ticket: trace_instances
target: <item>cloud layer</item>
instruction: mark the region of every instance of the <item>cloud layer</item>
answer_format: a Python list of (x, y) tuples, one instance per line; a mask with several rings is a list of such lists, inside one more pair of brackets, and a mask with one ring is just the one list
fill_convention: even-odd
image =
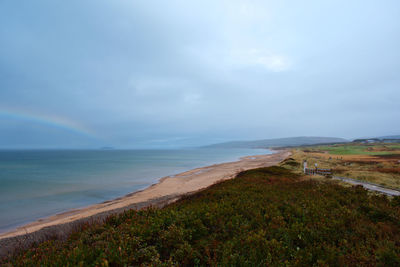
[(0, 147), (95, 147), (105, 145), (121, 147), (169, 147), (204, 144), (235, 139), (249, 139), (307, 135), (353, 137), (399, 133), (400, 69), (400, 3), (396, 1), (289, 1), (180, 1), (130, 1), (126, 0), (56, 1), (45, 0), (17, 2), (6, 0), (0, 2), (0, 111), (17, 110), (21, 113), (36, 113), (65, 118), (91, 130), (97, 136), (92, 139), (32, 121), (0, 116)]

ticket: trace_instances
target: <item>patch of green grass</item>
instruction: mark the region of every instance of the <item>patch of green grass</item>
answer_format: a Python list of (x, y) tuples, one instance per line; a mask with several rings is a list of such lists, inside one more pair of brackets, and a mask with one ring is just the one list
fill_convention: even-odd
[(313, 150), (318, 151), (326, 151), (333, 155), (379, 155), (392, 154), (394, 150), (400, 150), (400, 144), (340, 144), (342, 145), (320, 146), (314, 147)]
[[(292, 151), (292, 158), (299, 163), (301, 163), (305, 160), (307, 160), (308, 166), (312, 168), (316, 162), (319, 168), (324, 168), (333, 169), (333, 176), (341, 176), (379, 184), (385, 187), (400, 190), (400, 150), (389, 146), (385, 148), (388, 154), (374, 155), (373, 156), (356, 154), (342, 155), (338, 156), (322, 152), (328, 150), (326, 145), (320, 149), (326, 149), (324, 150), (318, 150), (315, 148), (306, 147), (301, 150), (297, 149)], [(283, 162), (281, 166), (288, 168), (298, 173), (302, 172), (302, 168), (289, 166)], [(370, 148), (375, 149), (383, 149), (376, 146), (367, 146)]]
[(348, 145), (350, 146), (331, 147), (322, 147), (321, 149), (328, 151), (330, 154), (339, 155), (343, 155), (360, 154), (364, 154), (368, 155), (373, 154), (369, 151), (364, 150), (366, 149), (365, 147), (357, 146), (352, 146)]
[(119, 216), (112, 216), (103, 224), (88, 226), (85, 230), (75, 233), (66, 241), (53, 240), (38, 245), (13, 257), (9, 262), (13, 266), (213, 266), (280, 266), (284, 265), (313, 266), (384, 265), (400, 266), (400, 210), (398, 198), (393, 202), (382, 196), (371, 196), (363, 189), (359, 187), (344, 188), (335, 184), (311, 181), (301, 181), (300, 176), (283, 167), (271, 167), (251, 170), (239, 174), (237, 178), (220, 183), (194, 195), (186, 197), (178, 202), (161, 209), (132, 210)]

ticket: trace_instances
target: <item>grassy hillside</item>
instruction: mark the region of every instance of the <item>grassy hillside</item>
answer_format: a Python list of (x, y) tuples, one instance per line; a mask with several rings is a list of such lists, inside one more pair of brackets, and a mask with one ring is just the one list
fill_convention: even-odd
[(357, 144), (353, 143), (351, 144), (344, 144), (328, 146), (322, 146), (316, 147), (315, 151), (319, 150), (320, 151), (326, 151), (333, 155), (373, 155), (371, 156), (378, 155), (391, 154), (396, 153), (400, 153), (400, 144), (395, 143), (391, 144), (384, 144), (380, 143), (374, 144)]
[(269, 139), (262, 140), (248, 141), (237, 141), (215, 144), (206, 147), (215, 148), (264, 148), (277, 147), (296, 146), (309, 145), (320, 144), (324, 144), (339, 143), (348, 142), (348, 140), (342, 138), (328, 137), (293, 137), (289, 138)]
[[(365, 144), (350, 143), (330, 146), (323, 146), (305, 147), (294, 150), (293, 158), (299, 163), (306, 159), (308, 162), (308, 166), (313, 166), (316, 162), (320, 168), (332, 168), (335, 176), (342, 176), (370, 182), (379, 184), (383, 186), (395, 189), (400, 189), (400, 143), (386, 143)], [(302, 169), (298, 166), (297, 170)]]
[(139, 211), (130, 211), (122, 215), (110, 217), (105, 224), (89, 226), (84, 230), (74, 234), (65, 242), (55, 240), (46, 242), (16, 256), (8, 264), (15, 266), (58, 266), (62, 265), (77, 266), (126, 266), (130, 265), (159, 266), (184, 265), (188, 266), (229, 265), (245, 266), (278, 265), (300, 265), (304, 266), (331, 265), (337, 266), (350, 265), (373, 265), (400, 266), (400, 199), (389, 200), (383, 196), (371, 196), (360, 187), (346, 188), (333, 184), (304, 180), (299, 176), (282, 167), (271, 167), (252, 170), (241, 173), (237, 178), (215, 185), (208, 189), (184, 199), (163, 209), (150, 209)]

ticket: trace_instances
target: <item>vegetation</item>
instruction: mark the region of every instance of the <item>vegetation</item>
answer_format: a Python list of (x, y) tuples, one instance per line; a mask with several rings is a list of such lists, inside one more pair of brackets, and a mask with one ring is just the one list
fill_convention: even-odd
[(241, 173), (234, 179), (217, 184), (201, 192), (183, 199), (162, 209), (152, 208), (140, 211), (130, 211), (118, 216), (112, 216), (104, 224), (89, 225), (83, 230), (75, 233), (66, 241), (52, 240), (38, 245), (15, 256), (2, 264), (16, 266), (58, 266), (62, 265), (77, 266), (169, 266), (173, 265), (190, 266), (220, 265), (255, 266), (276, 265), (322, 266), (365, 265), (400, 266), (400, 199), (396, 198), (391, 201), (384, 196), (372, 196), (360, 187), (345, 188), (330, 182), (319, 182), (307, 180), (284, 167), (296, 168), (293, 158), (283, 163), (283, 167), (273, 167), (256, 169)]
[(348, 144), (342, 144), (327, 146), (318, 146), (313, 150), (318, 151), (326, 151), (330, 153), (328, 154), (335, 155), (380, 155), (391, 154), (396, 151), (400, 153), (400, 144), (394, 143), (389, 143), (363, 144), (352, 143)]
[[(372, 144), (359, 144), (354, 143), (350, 144), (344, 144), (328, 146), (324, 146), (302, 147), (293, 151), (293, 156), (294, 160), (299, 163), (306, 159), (309, 167), (313, 167), (316, 162), (320, 168), (332, 168), (335, 176), (340, 176), (347, 177), (379, 184), (386, 187), (396, 189), (400, 189), (400, 144), (386, 144), (382, 143)], [(291, 168), (295, 171), (300, 172), (302, 168)]]

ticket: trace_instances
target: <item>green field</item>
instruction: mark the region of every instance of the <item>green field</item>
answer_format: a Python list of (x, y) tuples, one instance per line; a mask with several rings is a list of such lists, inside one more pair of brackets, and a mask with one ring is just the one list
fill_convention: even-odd
[(400, 198), (390, 200), (383, 196), (372, 196), (360, 187), (345, 188), (330, 182), (319, 182), (306, 180), (282, 167), (270, 167), (242, 172), (237, 178), (223, 182), (162, 209), (150, 209), (139, 211), (131, 211), (119, 216), (112, 216), (103, 224), (87, 226), (84, 230), (75, 233), (66, 241), (53, 240), (43, 243), (15, 256), (9, 261), (4, 260), (3, 263), (12, 266), (191, 266), (326, 266), (367, 265), (400, 266)]
[(292, 157), (299, 165), (295, 168), (291, 169), (296, 172), (302, 172), (301, 163), (306, 159), (310, 167), (317, 163), (320, 168), (328, 168), (333, 170), (333, 175), (356, 179), (373, 183), (396, 190), (400, 190), (400, 144), (396, 143), (380, 143), (370, 144), (351, 143), (345, 144), (300, 147), (292, 150)]
[(339, 145), (321, 146), (316, 146), (311, 149), (314, 150), (326, 151), (333, 155), (379, 155), (390, 154), (394, 151), (400, 151), (400, 144), (394, 144), (343, 144)]

